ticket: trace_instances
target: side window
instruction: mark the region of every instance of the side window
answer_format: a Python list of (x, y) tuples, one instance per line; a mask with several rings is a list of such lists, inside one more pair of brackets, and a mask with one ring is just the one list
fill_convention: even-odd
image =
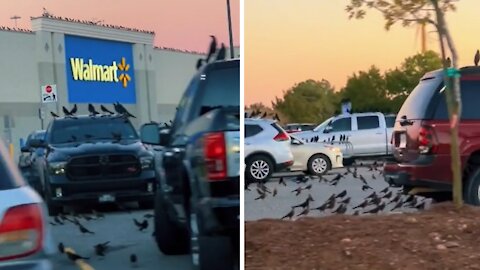
[(251, 137), (258, 134), (259, 133), (263, 130), (260, 126), (251, 124), (246, 124), (245, 127), (245, 138)]
[(190, 104), (192, 101), (192, 97), (196, 88), (198, 87), (198, 82), (197, 78), (194, 78), (190, 83), (178, 105), (176, 109), (175, 117), (173, 121), (173, 125), (171, 129), (172, 134), (182, 126), (183, 126), (187, 119), (188, 111), (187, 111), (190, 106)]
[(357, 117), (357, 122), (358, 130), (364, 130), (371, 129), (375, 129), (380, 127), (379, 121), (379, 117), (377, 116), (360, 116), (362, 117)]
[(480, 81), (463, 81), (461, 85), (462, 114), (461, 119), (470, 120), (480, 120), (480, 111), (478, 107), (478, 102), (480, 99)]
[(387, 128), (393, 128), (395, 124), (396, 116), (389, 116), (385, 117), (385, 119)]
[(341, 118), (336, 120), (331, 124), (332, 128), (332, 132), (351, 131), (351, 117), (347, 117), (345, 118)]

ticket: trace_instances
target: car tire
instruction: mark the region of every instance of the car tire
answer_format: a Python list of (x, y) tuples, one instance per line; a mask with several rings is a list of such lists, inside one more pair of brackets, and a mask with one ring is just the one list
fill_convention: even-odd
[(326, 155), (322, 154), (315, 154), (308, 160), (307, 167), (309, 174), (314, 175), (322, 175), (331, 170), (331, 162), (329, 158)]
[(268, 180), (271, 176), (274, 170), (274, 165), (270, 158), (264, 155), (255, 155), (248, 158), (246, 162), (246, 176), (250, 181), (257, 182), (264, 182)]
[(154, 236), (156, 244), (161, 252), (166, 255), (179, 255), (188, 254), (189, 250), (189, 237), (188, 230), (181, 227), (170, 219), (169, 215), (167, 210), (165, 201), (161, 197), (161, 195), (157, 194), (155, 202), (154, 211), (155, 223), (154, 221), (155, 232)]
[(233, 269), (233, 252), (231, 240), (230, 236), (218, 235), (213, 234), (209, 235), (205, 234), (202, 229), (202, 222), (200, 217), (192, 211), (189, 218), (191, 241), (191, 250), (192, 262), (194, 269), (201, 270), (226, 270)]
[(346, 166), (350, 166), (354, 164), (355, 163), (355, 159), (353, 158), (345, 158), (347, 159), (343, 159), (343, 165)]
[(467, 182), (464, 186), (464, 201), (468, 204), (477, 206), (480, 205), (480, 167), (478, 167), (473, 170), (469, 175)]

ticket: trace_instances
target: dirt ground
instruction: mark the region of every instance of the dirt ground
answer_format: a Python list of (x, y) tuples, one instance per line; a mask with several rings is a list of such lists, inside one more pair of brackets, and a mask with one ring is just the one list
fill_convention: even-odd
[(451, 203), (434, 204), (430, 210), (418, 213), (366, 216), (351, 216), (339, 215), (320, 218), (303, 218), (295, 221), (265, 220), (246, 222), (245, 229), (245, 269), (280, 269), (337, 270), (350, 269), (381, 270), (398, 269), (413, 270), (480, 269), (480, 208), (465, 206), (460, 210), (456, 210)]

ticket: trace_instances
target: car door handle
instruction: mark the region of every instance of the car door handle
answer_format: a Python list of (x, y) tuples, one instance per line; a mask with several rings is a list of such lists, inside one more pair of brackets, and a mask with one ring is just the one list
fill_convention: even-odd
[(382, 132), (377, 132), (376, 134), (380, 135), (384, 133)]

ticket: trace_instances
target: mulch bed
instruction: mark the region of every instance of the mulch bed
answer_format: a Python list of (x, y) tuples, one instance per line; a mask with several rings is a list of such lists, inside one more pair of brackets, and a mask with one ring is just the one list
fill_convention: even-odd
[(363, 216), (351, 216), (339, 215), (320, 218), (303, 218), (295, 221), (265, 220), (246, 222), (245, 229), (245, 269), (276, 269), (341, 270), (345, 269), (386, 270), (392, 269), (419, 270), (433, 269), (437, 270), (480, 269), (480, 208), (465, 206), (458, 211), (451, 203), (440, 203), (432, 206), (430, 210), (417, 213)]

